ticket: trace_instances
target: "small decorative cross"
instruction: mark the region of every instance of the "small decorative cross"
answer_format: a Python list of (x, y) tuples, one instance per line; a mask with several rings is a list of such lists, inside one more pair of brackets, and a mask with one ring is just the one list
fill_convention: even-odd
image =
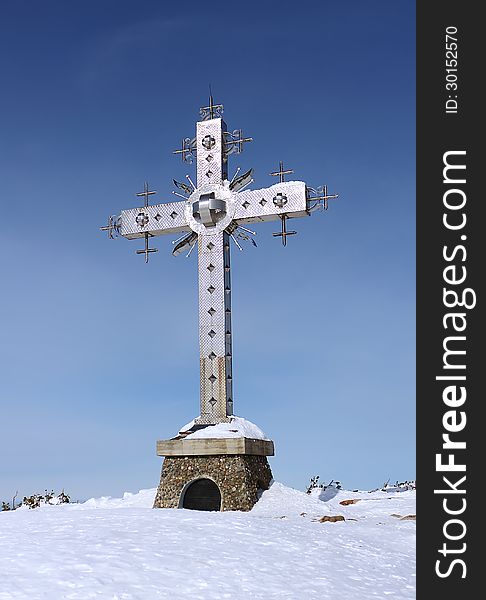
[(287, 236), (294, 235), (298, 234), (297, 233), (296, 231), (287, 231), (286, 226), (286, 222), (288, 218), (289, 217), (285, 214), (284, 214), (280, 216), (281, 222), (281, 232), (271, 234), (275, 237), (282, 237), (282, 242), (283, 246), (287, 246)]
[(144, 182), (144, 191), (136, 194), (137, 197), (141, 197), (143, 196), (145, 198), (144, 203), (144, 207), (147, 208), (149, 204), (148, 201), (148, 196), (156, 194), (156, 191), (153, 191), (149, 190), (149, 187), (148, 182)]
[(315, 208), (319, 205), (322, 206), (323, 210), (328, 210), (328, 200), (338, 198), (338, 194), (329, 195), (327, 184), (317, 188), (307, 188), (307, 198), (308, 202), (315, 202), (315, 204), (309, 207), (309, 211)]
[(193, 153), (195, 149), (195, 138), (184, 138), (181, 143), (181, 148), (177, 150), (173, 151), (173, 154), (182, 154), (182, 161), (191, 163), (194, 157)]
[(114, 216), (110, 216), (108, 220), (108, 224), (105, 226), (100, 227), (101, 232), (102, 231), (107, 231), (109, 239), (114, 239), (114, 237), (113, 232), (117, 233), (118, 231), (117, 219)]
[(234, 153), (241, 153), (243, 150), (243, 144), (247, 142), (252, 142), (254, 138), (250, 137), (244, 137), (241, 129), (238, 129), (231, 132), (224, 131), (224, 148), (226, 155)]
[(291, 169), (284, 170), (283, 165), (284, 167), (283, 161), (279, 161), (279, 171), (273, 172), (270, 173), (271, 176), (278, 176), (279, 178), (279, 182), (282, 183), (284, 182), (284, 176), (287, 174), (292, 174), (295, 172)]
[(144, 236), (145, 240), (145, 245), (144, 249), (140, 250), (136, 250), (136, 254), (140, 255), (143, 254), (145, 255), (145, 263), (148, 263), (149, 257), (149, 253), (153, 253), (158, 251), (158, 249), (156, 248), (150, 248), (149, 245), (149, 238), (154, 236), (147, 232), (146, 231)]
[(224, 108), (222, 104), (214, 104), (212, 93), (210, 93), (209, 106), (203, 107), (200, 108), (200, 115), (203, 120), (208, 120), (222, 117), (223, 111)]

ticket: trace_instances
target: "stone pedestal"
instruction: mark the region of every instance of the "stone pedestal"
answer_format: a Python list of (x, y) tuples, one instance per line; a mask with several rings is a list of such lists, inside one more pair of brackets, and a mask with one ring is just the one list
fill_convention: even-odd
[[(247, 438), (216, 438), (214, 439), (177, 439), (157, 442), (157, 454), (165, 456), (162, 468), (161, 477), (153, 508), (194, 508), (199, 507), (203, 510), (228, 510), (249, 511), (257, 501), (259, 491), (268, 489), (273, 476), (266, 456), (274, 454), (273, 442), (266, 440), (255, 440)], [(198, 497), (197, 488), (201, 490)], [(200, 497), (206, 493), (206, 498)]]

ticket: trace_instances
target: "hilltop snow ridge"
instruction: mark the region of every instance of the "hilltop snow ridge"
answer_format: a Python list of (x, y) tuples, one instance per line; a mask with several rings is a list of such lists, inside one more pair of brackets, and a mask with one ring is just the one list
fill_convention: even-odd
[[(126, 492), (122, 498), (93, 498), (81, 504), (46, 505), (34, 510), (19, 510), (0, 513), (0, 600), (113, 599), (123, 600), (182, 599), (225, 599), (268, 598), (350, 600), (387, 597), (398, 599), (415, 598), (415, 522), (399, 517), (415, 514), (415, 491), (353, 492), (338, 489), (315, 490), (309, 495), (274, 482), (250, 513), (226, 512), (203, 512), (173, 509), (155, 510), (151, 509), (156, 489), (142, 490), (136, 494)], [(318, 518), (341, 514), (346, 521), (322, 524)], [(358, 500), (354, 504), (341, 505), (342, 500)]]

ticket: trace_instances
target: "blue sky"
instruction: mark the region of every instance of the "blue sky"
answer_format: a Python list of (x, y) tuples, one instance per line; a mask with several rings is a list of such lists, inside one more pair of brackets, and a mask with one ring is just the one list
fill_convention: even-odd
[(1, 414), (0, 500), (49, 488), (65, 488), (75, 499), (156, 486), (162, 459), (155, 457), (155, 440), (168, 438), (198, 413), (197, 258), (172, 257), (169, 237), (155, 240), (159, 251), (147, 265), (135, 253), (140, 241), (108, 240), (98, 229), (109, 215), (138, 204), (134, 195), (147, 179), (158, 192), (158, 202), (171, 201), (171, 180), (194, 172), (171, 153), (184, 137), (193, 135), (199, 107), (207, 102), (209, 82), (216, 100), (223, 103), (229, 129), (240, 128), (255, 139), (229, 166), (255, 169), (255, 188), (268, 186), (279, 159), (295, 170), (295, 178), (316, 186), (325, 183), (341, 196), (324, 212), (291, 223), (298, 232), (285, 249), (272, 235), (277, 223), (258, 225), (257, 245), (232, 254), (235, 413), (257, 423), (275, 441), (277, 454), (270, 460), (275, 479), (300, 489), (317, 473), (323, 480), (338, 479), (349, 488), (371, 488), (391, 480), (415, 477), (415, 3), (406, 1), (263, 3), (226, 4), (104, 1), (76, 3), (20, 1), (3, 5), (0, 27), (0, 197), (4, 219), (0, 240)]

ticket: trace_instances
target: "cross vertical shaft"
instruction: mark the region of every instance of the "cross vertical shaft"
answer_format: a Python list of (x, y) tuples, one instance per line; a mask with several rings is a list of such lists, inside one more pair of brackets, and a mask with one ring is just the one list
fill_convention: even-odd
[(199, 235), (198, 243), (199, 313), (200, 357), (200, 417), (197, 422), (203, 424), (208, 424), (226, 421), (233, 411), (232, 388), (231, 293), (230, 276), (230, 251), (229, 236), (225, 231), (212, 236)]
[[(198, 235), (199, 328), (200, 346), (200, 416), (197, 422), (201, 424), (213, 424), (228, 420), (233, 411), (232, 385), (231, 300), (230, 261), (230, 246), (228, 233), (224, 230), (213, 234), (209, 226), (206, 233)], [(196, 138), (197, 160), (197, 187), (209, 184), (220, 184), (227, 176), (227, 163), (224, 150), (224, 132), (226, 127), (222, 118), (210, 118), (197, 123)]]

